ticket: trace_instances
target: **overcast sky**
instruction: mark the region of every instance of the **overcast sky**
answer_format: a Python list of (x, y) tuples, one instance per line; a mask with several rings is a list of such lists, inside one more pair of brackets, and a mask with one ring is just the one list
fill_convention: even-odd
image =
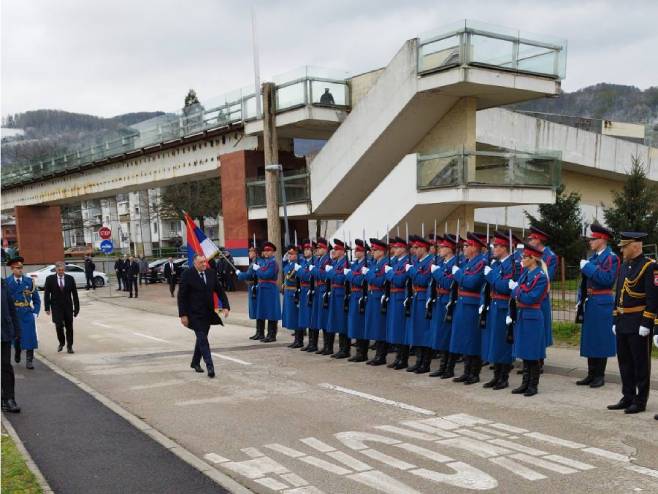
[(170, 110), (180, 108), (187, 89), (195, 88), (202, 100), (253, 83), (250, 5), (255, 4), (262, 75), (266, 78), (305, 65), (338, 68), (355, 74), (385, 65), (406, 40), (459, 19), (467, 18), (568, 39), (567, 77), (562, 87), (570, 91), (602, 81), (646, 87), (658, 84), (658, 0), (632, 1), (537, 0), (533, 1), (455, 0), (446, 1), (348, 0), (273, 0), (267, 1), (183, 0), (1, 0), (2, 79), (2, 115), (47, 107), (106, 116), (135, 111)]

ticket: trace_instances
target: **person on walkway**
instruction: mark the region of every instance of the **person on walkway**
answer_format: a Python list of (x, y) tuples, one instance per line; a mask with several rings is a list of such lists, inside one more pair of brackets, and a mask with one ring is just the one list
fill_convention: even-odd
[[(517, 315), (513, 330), (513, 356), (523, 360), (523, 376), (521, 385), (512, 390), (512, 394), (522, 394), (527, 397), (533, 396), (538, 393), (538, 385), (540, 377), (540, 361), (546, 357), (546, 335), (543, 315), (542, 302), (547, 296), (550, 284), (546, 270), (545, 264), (542, 259), (542, 251), (526, 244), (523, 251), (522, 260), (523, 272), (517, 282), (511, 279), (508, 282), (508, 286), (517, 302)], [(512, 323), (509, 314), (506, 318), (506, 323)]]
[(206, 256), (196, 254), (193, 259), (193, 266), (185, 270), (181, 276), (177, 300), (179, 316), (183, 326), (195, 332), (196, 340), (192, 360), (190, 367), (200, 373), (204, 372), (200, 364), (202, 357), (206, 365), (207, 374), (210, 379), (216, 377), (208, 339), (208, 335), (211, 325), (223, 325), (222, 320), (215, 311), (214, 295), (218, 296), (219, 306), (225, 319), (229, 316), (230, 305), (224, 290), (218, 282), (216, 274), (213, 270), (208, 268)]
[(118, 286), (117, 290), (120, 291), (124, 288), (122, 286), (123, 284), (124, 275), (123, 277), (124, 262), (123, 259), (120, 257), (115, 261), (114, 265), (114, 269), (118, 285)]
[(139, 262), (139, 285), (143, 284), (141, 283), (147, 284), (148, 282), (149, 263), (148, 262), (143, 255), (139, 259), (138, 264)]
[(365, 339), (375, 341), (375, 356), (365, 364), (375, 366), (385, 365), (388, 350), (386, 320), (386, 316), (382, 311), (381, 302), (383, 294), (383, 288), (386, 280), (385, 275), (385, 268), (388, 264), (388, 259), (387, 252), (389, 247), (387, 243), (376, 238), (370, 238), (370, 243), (373, 255), (373, 261), (369, 263), (368, 267), (362, 267), (362, 273), (365, 277), (368, 284), (368, 296), (365, 311)]
[(174, 297), (175, 290), (177, 277), (176, 273), (176, 269), (173, 261), (173, 257), (170, 256), (164, 266), (163, 272), (166, 281), (168, 285), (171, 297)]
[(303, 347), (304, 329), (299, 326), (299, 304), (298, 279), (296, 270), (298, 254), (298, 247), (295, 245), (289, 245), (286, 250), (287, 258), (283, 270), (284, 279), (283, 288), (282, 328), (283, 327), (293, 332), (294, 336), (294, 341), (287, 347), (292, 348), (299, 348)]
[(85, 256), (84, 267), (86, 282), (86, 290), (92, 289), (95, 290), (94, 274), (95, 268), (95, 264), (90, 256)]
[(345, 282), (346, 278), (345, 271), (349, 266), (344, 242), (338, 239), (334, 239), (334, 244), (333, 248), (334, 256), (332, 263), (327, 265), (325, 268), (327, 280), (331, 287), (329, 302), (329, 314), (327, 324), (327, 331), (338, 334), (339, 342), (339, 348), (337, 352), (331, 355), (332, 358), (340, 359), (349, 358), (351, 355), (351, 340), (348, 335), (348, 314), (345, 308)]
[[(528, 244), (538, 250), (542, 253), (542, 261), (545, 263), (549, 280), (549, 284), (554, 280), (557, 271), (558, 257), (547, 244), (550, 239), (549, 235), (538, 228), (531, 226), (528, 238)], [(544, 317), (544, 323), (546, 335), (546, 346), (553, 346), (552, 321), (552, 308), (550, 291), (549, 287), (549, 292), (542, 302), (542, 310)], [(543, 358), (541, 364), (543, 367)]]
[(74, 353), (73, 346), (73, 320), (79, 313), (80, 307), (76, 284), (74, 278), (70, 275), (65, 274), (65, 264), (62, 260), (55, 264), (55, 269), (56, 273), (47, 277), (44, 286), (44, 307), (47, 314), (51, 316), (56, 328), (59, 345), (58, 346), (58, 352), (61, 352), (66, 343), (68, 353)]
[(603, 386), (607, 359), (616, 355), (616, 341), (612, 328), (613, 323), (614, 297), (613, 288), (619, 271), (619, 259), (608, 246), (608, 242), (613, 238), (613, 234), (609, 229), (597, 224), (591, 224), (591, 233), (588, 238), (590, 250), (595, 252), (588, 260), (580, 260), (580, 268), (583, 276), (586, 280), (586, 293), (578, 293), (578, 304), (583, 304), (583, 321), (580, 338), (580, 355), (588, 359), (588, 373), (585, 378), (576, 382), (577, 385), (588, 385), (592, 388), (597, 388)]
[(300, 351), (311, 352), (316, 352), (318, 348), (319, 329), (312, 329), (313, 284), (311, 277), (310, 267), (316, 262), (313, 253), (315, 247), (314, 243), (309, 239), (305, 239), (302, 243), (303, 255), (296, 263), (295, 269), (300, 282), (299, 307), (299, 318), (298, 325), (303, 330), (308, 329), (308, 341), (307, 345), (302, 347)]
[(20, 413), (20, 407), (16, 404), (15, 397), (15, 378), (13, 368), (11, 362), (11, 348), (13, 343), (20, 339), (21, 326), (16, 313), (15, 302), (12, 296), (9, 292), (5, 279), (0, 279), (1, 283), (1, 341), (1, 407), (3, 412), (16, 413)]
[(350, 291), (348, 305), (348, 317), (347, 321), (348, 329), (348, 338), (357, 340), (355, 345), (356, 349), (355, 355), (347, 360), (351, 362), (364, 362), (368, 360), (368, 351), (369, 341), (366, 337), (365, 326), (364, 286), (367, 291), (367, 283), (361, 269), (366, 266), (366, 255), (367, 245), (365, 240), (357, 239), (355, 241), (354, 254), (355, 258), (349, 267), (344, 268), (344, 272), (350, 287)]
[(617, 277), (612, 330), (616, 336), (617, 356), (622, 382), (622, 398), (618, 403), (607, 406), (611, 410), (624, 410), (626, 414), (633, 414), (645, 411), (650, 389), (650, 336), (658, 311), (658, 291), (656, 287), (655, 261), (643, 256), (643, 240), (648, 234), (641, 232), (621, 232), (619, 245), (624, 261)]
[(279, 267), (275, 257), (276, 246), (269, 241), (264, 243), (263, 252), (263, 260), (262, 265), (254, 264), (253, 269), (257, 278), (257, 298), (256, 303), (257, 319), (263, 321), (267, 321), (267, 335), (260, 342), (267, 343), (276, 341), (278, 321), (281, 319), (281, 306), (278, 282)]
[(236, 270), (236, 275), (238, 280), (246, 282), (247, 286), (248, 308), (249, 319), (256, 321), (256, 332), (248, 339), (255, 340), (261, 340), (265, 338), (265, 334), (264, 321), (257, 318), (257, 278), (255, 273), (254, 266), (262, 264), (262, 260), (258, 256), (258, 252), (256, 246), (250, 246), (248, 250), (248, 258), (250, 263), (246, 271), (242, 271)]
[(21, 326), (20, 339), (16, 340), (15, 347), (15, 362), (20, 363), (22, 350), (26, 351), (26, 369), (33, 369), (34, 349), (38, 348), (38, 342), (36, 324), (36, 319), (40, 311), (41, 301), (38, 291), (34, 282), (31, 278), (23, 275), (23, 257), (17, 257), (8, 261), (8, 265), (11, 269), (13, 274), (7, 277), (7, 289), (11, 295), (14, 301), (15, 310)]
[(128, 282), (128, 274), (129, 256), (124, 254), (122, 264), (123, 267), (122, 274), (123, 291), (129, 291)]
[(331, 261), (330, 257), (328, 253), (331, 247), (325, 238), (320, 238), (317, 240), (316, 261), (310, 268), (311, 276), (314, 287), (314, 291), (311, 321), (312, 325), (311, 328), (318, 331), (323, 330), (323, 347), (314, 353), (324, 355), (330, 355), (334, 353), (334, 344), (335, 334), (326, 331), (329, 312), (327, 300), (327, 288), (326, 267)]
[(127, 263), (125, 266), (125, 280), (129, 290), (129, 298), (133, 298), (133, 288), (134, 290), (134, 298), (138, 298), (138, 277), (140, 273), (140, 263), (133, 256), (129, 256)]
[(406, 241), (398, 236), (390, 240), (393, 257), (385, 267), (385, 276), (390, 286), (390, 293), (386, 313), (386, 339), (387, 343), (395, 346), (397, 351), (395, 360), (386, 367), (399, 370), (408, 368), (409, 348), (406, 335), (406, 321), (404, 303), (406, 295), (405, 288), (407, 281), (407, 275), (406, 266), (410, 264), (410, 257), (408, 253), (408, 245)]

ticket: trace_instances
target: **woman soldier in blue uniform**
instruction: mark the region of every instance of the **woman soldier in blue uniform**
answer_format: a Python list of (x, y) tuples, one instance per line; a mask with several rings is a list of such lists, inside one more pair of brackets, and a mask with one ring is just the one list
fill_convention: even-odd
[(323, 330), (323, 348), (315, 351), (316, 354), (327, 355), (333, 354), (335, 333), (326, 331), (329, 312), (328, 307), (324, 307), (324, 300), (327, 289), (326, 267), (331, 261), (328, 251), (330, 250), (330, 246), (324, 237), (317, 240), (317, 260), (315, 264), (310, 267), (311, 275), (314, 285), (315, 292), (314, 294), (311, 319), (312, 328), (318, 331)]
[(317, 346), (319, 333), (318, 329), (311, 329), (312, 325), (312, 305), (313, 301), (310, 295), (311, 285), (311, 279), (310, 268), (314, 263), (313, 251), (314, 245), (308, 238), (302, 241), (303, 257), (296, 262), (295, 269), (300, 282), (299, 309), (299, 320), (298, 325), (303, 330), (308, 328), (308, 344), (302, 347), (300, 351), (313, 352), (318, 350)]
[[(546, 266), (546, 273), (548, 277), (549, 283), (554, 280), (557, 271), (558, 257), (546, 244), (549, 239), (548, 234), (535, 227), (530, 227), (530, 233), (528, 236), (528, 243), (542, 253), (542, 260)], [(546, 346), (552, 346), (553, 342), (552, 327), (552, 314), (550, 294), (550, 288), (547, 295), (542, 302), (542, 311), (544, 318), (544, 322), (546, 337)]]
[(413, 242), (416, 248), (417, 259), (413, 264), (406, 267), (407, 275), (412, 283), (413, 294), (410, 317), (408, 317), (406, 331), (409, 345), (415, 347), (416, 355), (416, 362), (413, 366), (406, 368), (407, 372), (414, 372), (419, 374), (429, 372), (432, 354), (431, 344), (432, 340), (429, 322), (425, 315), (427, 296), (427, 290), (430, 280), (433, 257), (428, 252), (430, 244), (427, 240), (419, 236), (413, 236)]
[(594, 253), (589, 259), (580, 261), (580, 268), (587, 282), (587, 291), (584, 301), (580, 298), (584, 295), (579, 292), (578, 304), (584, 304), (584, 318), (581, 331), (580, 354), (588, 359), (588, 375), (575, 383), (579, 385), (588, 385), (592, 388), (597, 388), (604, 385), (604, 376), (608, 358), (616, 355), (616, 338), (612, 330), (613, 321), (614, 297), (613, 289), (619, 268), (619, 260), (607, 244), (614, 237), (611, 231), (595, 223), (591, 227), (591, 234), (588, 238), (590, 248)]
[(480, 293), (484, 280), (484, 268), (486, 264), (486, 256), (483, 252), (486, 248), (486, 244), (481, 237), (469, 231), (464, 249), (466, 260), (464, 265), (452, 267), (452, 273), (459, 289), (457, 303), (454, 310), (450, 348), (451, 353), (464, 355), (464, 373), (452, 381), (461, 382), (465, 384), (473, 384), (479, 382), (479, 376), (482, 365), (481, 352), (481, 333), (478, 310), (480, 303)]
[(19, 363), (21, 359), (21, 351), (26, 350), (26, 369), (34, 369), (33, 364), (34, 349), (38, 348), (38, 343), (35, 318), (39, 314), (41, 305), (40, 297), (33, 280), (28, 277), (23, 275), (23, 257), (17, 257), (8, 261), (8, 265), (11, 269), (13, 274), (7, 277), (6, 281), (8, 290), (14, 301), (17, 318), (20, 324), (20, 340), (16, 340), (15, 347), (15, 362)]
[(346, 255), (346, 247), (343, 241), (334, 238), (334, 258), (331, 264), (327, 265), (325, 269), (327, 276), (327, 282), (331, 284), (331, 291), (329, 299), (329, 314), (327, 326), (327, 330), (339, 334), (339, 348), (337, 352), (330, 357), (338, 359), (349, 358), (351, 354), (351, 341), (347, 333), (347, 313), (344, 306), (345, 300), (345, 274), (344, 270), (348, 267), (348, 261)]
[(406, 341), (406, 321), (404, 305), (405, 296), (405, 286), (407, 278), (406, 266), (410, 263), (410, 258), (407, 252), (407, 244), (401, 237), (396, 237), (391, 240), (390, 246), (393, 257), (385, 267), (385, 276), (390, 286), (390, 294), (386, 311), (386, 328), (387, 334), (386, 339), (389, 344), (396, 346), (397, 352), (395, 360), (386, 367), (397, 370), (408, 368), (409, 347)]
[[(537, 394), (540, 374), (540, 361), (546, 357), (546, 336), (542, 306), (542, 302), (547, 296), (550, 284), (546, 273), (541, 251), (531, 246), (525, 246), (522, 255), (522, 265), (524, 269), (518, 282), (509, 279), (508, 286), (512, 291), (512, 296), (517, 300), (517, 315), (513, 331), (513, 356), (523, 360), (523, 378), (520, 386), (512, 390), (513, 394), (523, 394), (527, 397)], [(511, 323), (511, 317), (507, 316), (506, 322)]]
[(510, 253), (511, 238), (503, 232), (494, 232), (493, 248), (494, 260), (491, 266), (484, 266), (484, 276), (490, 287), (490, 303), (487, 313), (486, 328), (482, 333), (483, 359), (494, 365), (494, 376), (483, 387), (498, 390), (503, 389), (509, 386), (509, 373), (513, 367), (512, 346), (507, 339), (507, 331), (506, 318), (508, 311), (511, 291), (509, 287), (509, 280), (513, 280), (515, 276), (515, 262), (513, 257)]
[(356, 340), (356, 355), (347, 360), (351, 362), (363, 362), (368, 360), (368, 351), (369, 341), (366, 337), (365, 330), (365, 310), (361, 310), (360, 301), (363, 296), (363, 285), (366, 277), (362, 274), (361, 269), (366, 266), (366, 254), (367, 246), (363, 240), (356, 239), (354, 254), (356, 259), (352, 263), (350, 268), (345, 268), (344, 273), (350, 285), (350, 289), (348, 315), (348, 337)]
[(257, 294), (257, 318), (264, 321), (267, 320), (267, 336), (261, 342), (267, 343), (276, 341), (277, 329), (278, 322), (281, 318), (281, 307), (280, 296), (278, 288), (278, 279), (279, 267), (274, 256), (276, 249), (275, 245), (270, 242), (265, 242), (263, 249), (263, 260), (262, 265), (254, 264), (253, 268), (258, 279)]
[(370, 241), (374, 259), (373, 264), (362, 268), (362, 273), (365, 276), (368, 283), (368, 297), (366, 305), (365, 322), (365, 338), (375, 340), (376, 353), (374, 358), (368, 361), (367, 364), (377, 366), (386, 364), (387, 349), (388, 345), (386, 338), (386, 321), (381, 309), (381, 300), (383, 293), (383, 287), (385, 280), (385, 267), (388, 261), (386, 256), (387, 244), (379, 239), (371, 238)]
[(264, 327), (265, 329), (264, 321), (258, 320), (256, 308), (257, 294), (257, 278), (253, 266), (259, 263), (258, 254), (255, 246), (250, 246), (248, 253), (250, 264), (245, 272), (237, 270), (235, 272), (238, 280), (246, 282), (248, 287), (247, 293), (248, 299), (248, 308), (249, 318), (256, 321), (256, 333), (249, 338), (252, 340), (262, 340), (265, 336)]
[(297, 293), (298, 285), (297, 271), (295, 269), (297, 265), (298, 247), (293, 245), (287, 247), (287, 261), (283, 268), (284, 280), (283, 291), (282, 326), (294, 332), (294, 340), (292, 344), (288, 345), (289, 348), (301, 348), (303, 344), (304, 329), (299, 326), (299, 309), (298, 305), (299, 301), (295, 298), (300, 295)]
[(436, 284), (436, 301), (433, 307), (432, 317), (430, 321), (430, 329), (433, 337), (432, 348), (442, 353), (439, 369), (431, 373), (430, 377), (440, 377), (444, 379), (454, 377), (454, 371), (457, 355), (449, 352), (452, 326), (451, 321), (445, 321), (445, 317), (450, 298), (450, 290), (453, 282), (452, 267), (456, 264), (457, 258), (455, 254), (458, 243), (454, 235), (446, 234), (439, 242), (438, 247), (442, 262), (432, 267), (432, 275)]

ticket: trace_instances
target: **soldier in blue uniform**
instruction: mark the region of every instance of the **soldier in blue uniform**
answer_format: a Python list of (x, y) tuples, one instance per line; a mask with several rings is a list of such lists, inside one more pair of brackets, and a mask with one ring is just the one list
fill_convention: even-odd
[(333, 245), (334, 257), (332, 263), (327, 265), (325, 269), (327, 273), (327, 281), (331, 286), (331, 290), (329, 300), (329, 315), (327, 325), (327, 330), (339, 334), (339, 348), (337, 352), (330, 356), (337, 359), (349, 358), (351, 355), (351, 340), (348, 335), (348, 314), (345, 309), (345, 286), (346, 280), (345, 269), (348, 269), (349, 264), (346, 254), (346, 247), (343, 241), (334, 238), (334, 247)]
[(398, 370), (408, 368), (409, 349), (406, 336), (406, 321), (404, 305), (407, 276), (406, 266), (410, 263), (410, 257), (407, 250), (408, 246), (405, 240), (399, 237), (395, 237), (390, 244), (394, 256), (389, 264), (385, 265), (385, 276), (390, 285), (390, 294), (386, 314), (386, 327), (387, 335), (386, 339), (388, 343), (397, 347), (396, 359), (386, 367)]
[(295, 269), (300, 282), (299, 307), (299, 326), (302, 330), (308, 327), (308, 344), (302, 347), (300, 351), (313, 352), (318, 350), (317, 346), (319, 333), (318, 329), (311, 329), (312, 302), (310, 266), (314, 264), (315, 260), (313, 256), (314, 245), (309, 238), (302, 241), (303, 257), (296, 262)]
[(289, 348), (299, 348), (303, 347), (304, 330), (299, 324), (299, 300), (296, 298), (299, 296), (298, 287), (299, 282), (296, 271), (298, 252), (298, 247), (294, 245), (287, 246), (287, 259), (283, 271), (284, 277), (283, 290), (282, 326), (294, 332), (294, 340), (292, 344), (288, 345)]
[[(484, 267), (484, 275), (490, 290), (490, 302), (487, 311), (486, 327), (482, 334), (482, 358), (493, 364), (494, 368), (493, 378), (482, 386), (498, 390), (503, 389), (509, 386), (509, 373), (513, 367), (512, 346), (507, 337), (507, 330), (506, 317), (508, 313), (510, 296), (509, 280), (514, 280), (518, 275), (514, 259), (510, 252), (510, 235), (502, 232), (494, 232), (493, 251), (494, 259), (491, 265)], [(485, 309), (481, 305), (481, 310)]]
[[(365, 309), (363, 297), (367, 294), (367, 283), (361, 269), (366, 266), (367, 245), (364, 240), (356, 239), (354, 251), (355, 258), (350, 267), (344, 270), (345, 275), (350, 285), (350, 289), (348, 315), (348, 338), (356, 340), (356, 355), (347, 360), (351, 362), (363, 362), (368, 360), (368, 351), (369, 341), (366, 337), (365, 328)], [(364, 283), (366, 287), (366, 294), (364, 294)]]
[[(557, 271), (558, 259), (557, 255), (546, 245), (549, 239), (548, 234), (537, 228), (531, 226), (528, 238), (528, 243), (533, 247), (542, 253), (542, 259), (546, 266), (549, 279), (549, 286), (554, 279)], [(549, 287), (549, 292), (542, 302), (542, 311), (544, 316), (544, 320), (546, 336), (546, 342), (547, 346), (552, 346), (553, 342), (552, 327), (552, 315), (550, 289)]]
[(429, 321), (425, 315), (427, 296), (427, 289), (430, 282), (433, 257), (429, 255), (430, 242), (419, 236), (414, 236), (414, 243), (416, 254), (416, 260), (405, 268), (412, 284), (413, 296), (411, 304), (411, 313), (407, 320), (406, 332), (408, 344), (415, 347), (416, 361), (414, 365), (407, 368), (407, 372), (414, 372), (419, 374), (429, 372), (432, 355), (432, 338)]
[(459, 243), (454, 235), (446, 234), (439, 242), (438, 248), (441, 259), (440, 263), (432, 267), (432, 276), (436, 284), (436, 301), (433, 307), (430, 329), (433, 337), (432, 348), (442, 353), (439, 369), (431, 373), (430, 377), (453, 378), (457, 355), (450, 352), (450, 343), (452, 331), (452, 323), (445, 320), (447, 308), (450, 301), (452, 283), (454, 279), (452, 269), (458, 259), (455, 254)]
[(451, 353), (464, 355), (464, 371), (462, 375), (453, 379), (454, 382), (462, 382), (466, 384), (473, 384), (479, 382), (479, 375), (482, 367), (481, 350), (481, 332), (479, 321), (480, 292), (484, 281), (484, 268), (486, 264), (486, 244), (481, 237), (469, 231), (464, 249), (467, 262), (458, 266), (452, 266), (452, 273), (459, 288), (457, 303), (454, 310), (450, 348)]
[(258, 280), (257, 285), (257, 319), (267, 321), (267, 336), (260, 342), (267, 343), (276, 341), (277, 329), (278, 322), (281, 318), (281, 305), (278, 284), (278, 279), (279, 267), (274, 256), (276, 249), (275, 245), (270, 242), (265, 242), (263, 249), (263, 258), (262, 265), (254, 264), (253, 269)]
[(613, 288), (617, 277), (619, 266), (619, 260), (607, 244), (613, 237), (612, 231), (600, 225), (594, 223), (591, 227), (591, 234), (588, 238), (590, 250), (595, 253), (587, 260), (580, 260), (581, 275), (586, 278), (586, 294), (579, 293), (578, 304), (583, 304), (583, 322), (581, 331), (580, 354), (588, 359), (588, 375), (575, 383), (579, 385), (588, 385), (593, 388), (603, 387), (607, 358), (616, 356), (616, 345), (615, 336), (612, 331), (614, 303), (614, 295)]
[(17, 318), (20, 324), (20, 340), (16, 340), (15, 347), (15, 362), (20, 363), (22, 350), (26, 350), (26, 369), (33, 369), (34, 349), (38, 348), (38, 342), (35, 318), (39, 315), (41, 303), (40, 297), (33, 280), (28, 277), (23, 275), (23, 257), (17, 257), (8, 261), (8, 265), (11, 269), (13, 274), (6, 278), (7, 288), (14, 301)]
[(373, 255), (373, 262), (367, 267), (362, 267), (362, 273), (365, 277), (368, 283), (368, 295), (365, 312), (365, 337), (369, 340), (375, 340), (375, 348), (376, 352), (375, 357), (367, 362), (367, 365), (377, 366), (386, 364), (386, 360), (388, 345), (386, 338), (386, 320), (381, 308), (381, 302), (385, 280), (385, 266), (389, 263), (386, 255), (388, 246), (385, 242), (375, 238), (371, 238), (370, 242)]
[[(521, 385), (513, 390), (512, 394), (523, 394), (527, 397), (537, 394), (540, 375), (540, 361), (546, 357), (546, 336), (542, 302), (547, 297), (550, 284), (545, 264), (542, 259), (542, 251), (526, 244), (523, 251), (522, 258), (523, 271), (518, 281), (509, 280), (508, 286), (517, 302), (517, 315), (513, 331), (513, 356), (523, 360), (523, 376)], [(511, 319), (508, 314), (506, 322), (510, 323)]]
[(315, 294), (314, 292), (311, 320), (312, 324), (312, 329), (323, 331), (323, 348), (316, 351), (315, 354), (328, 355), (332, 355), (334, 347), (335, 333), (326, 331), (329, 313), (328, 304), (325, 306), (324, 300), (328, 288), (326, 266), (330, 264), (331, 260), (328, 254), (330, 247), (325, 238), (319, 238), (317, 242), (316, 254), (317, 258), (316, 263), (310, 267), (311, 275), (314, 284)]
[(257, 303), (257, 278), (253, 267), (260, 262), (257, 251), (255, 246), (249, 247), (248, 256), (250, 263), (246, 271), (243, 272), (238, 270), (235, 271), (238, 280), (245, 281), (247, 285), (248, 308), (249, 318), (256, 321), (256, 333), (248, 339), (255, 340), (262, 340), (265, 336), (265, 325), (264, 320), (259, 320), (257, 317)]

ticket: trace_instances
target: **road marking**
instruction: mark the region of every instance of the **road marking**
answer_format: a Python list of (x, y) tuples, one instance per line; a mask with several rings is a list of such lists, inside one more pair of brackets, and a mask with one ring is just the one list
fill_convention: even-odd
[(141, 333), (137, 332), (133, 332), (133, 334), (145, 338), (160, 342), (170, 344), (171, 342), (166, 340), (155, 337)]
[(511, 451), (504, 448), (487, 443), (483, 443), (469, 438), (459, 437), (459, 438), (436, 441), (436, 443), (460, 449), (484, 458), (488, 458), (511, 453)]
[(583, 449), (586, 445), (570, 441), (553, 436), (548, 435), (536, 432), (530, 432), (524, 434), (526, 437), (530, 437), (537, 440), (550, 443), (556, 445), (573, 449)]
[(419, 421), (403, 421), (402, 424), (415, 429), (425, 432), (429, 433), (440, 438), (455, 438), (460, 436), (452, 432), (448, 432), (423, 422)]
[(288, 488), (289, 486), (275, 479), (268, 477), (258, 479), (254, 479), (254, 481), (268, 488), (273, 490), (278, 491)]
[(265, 445), (265, 447), (272, 450), (293, 458), (298, 458), (306, 455), (299, 451), (285, 446), (277, 443), (273, 443)]
[(421, 494), (420, 492), (382, 472), (377, 470), (370, 470), (372, 471), (363, 472), (348, 476), (349, 479), (359, 482), (375, 490), (388, 494)]
[(373, 427), (376, 429), (401, 435), (409, 438), (422, 440), (425, 441), (435, 441), (436, 437), (426, 433), (414, 431), (407, 429), (395, 426), (387, 425)]
[(568, 466), (581, 470), (588, 470), (595, 469), (595, 466), (591, 465), (568, 458), (558, 455), (549, 455), (542, 457), (545, 459)]
[(318, 458), (314, 456), (306, 456), (299, 458), (299, 460), (311, 465), (315, 466), (328, 472), (338, 475), (344, 475), (352, 473), (352, 471), (336, 465), (322, 459)]
[(508, 470), (513, 473), (527, 480), (532, 481), (546, 479), (546, 476), (506, 457), (500, 457), (496, 458), (490, 458), (489, 461)]
[(511, 458), (551, 471), (562, 474), (569, 474), (576, 473), (577, 470), (539, 458), (531, 456), (521, 453), (511, 455)]
[(230, 460), (214, 453), (209, 453), (205, 455), (204, 454), (204, 458), (213, 463), (217, 464), (222, 463), (229, 462)]
[(361, 472), (374, 469), (371, 466), (358, 460), (355, 458), (343, 452), (339, 451), (334, 451), (325, 453), (330, 457), (348, 467), (353, 469), (354, 471)]
[(241, 450), (243, 453), (252, 458), (264, 458), (265, 456), (261, 451), (256, 448), (252, 447), (242, 448)]
[(157, 388), (170, 386), (187, 383), (188, 381), (177, 379), (174, 380), (166, 381), (156, 383), (140, 385), (133, 386), (128, 389), (132, 390), (141, 390)]
[(488, 442), (504, 447), (523, 453), (533, 456), (540, 456), (547, 455), (548, 452), (525, 446), (518, 444), (514, 442), (502, 439), (495, 439)]
[(236, 358), (216, 353), (212, 353), (212, 356), (229, 361), (230, 361), (243, 365), (252, 365), (252, 363)]
[(394, 445), (399, 448), (416, 454), (420, 456), (431, 460), (440, 463), (445, 463), (455, 461), (454, 459), (436, 452), (423, 447), (408, 443), (401, 443), (401, 444)]
[(646, 475), (656, 478), (658, 478), (658, 471), (645, 467), (638, 465), (629, 465), (625, 467), (625, 468), (632, 471)]
[(474, 431), (475, 430), (500, 437), (507, 437), (510, 435), (507, 433), (503, 432), (485, 427), (474, 427)]
[(97, 321), (94, 321), (91, 323), (97, 326), (109, 329), (114, 329), (113, 326), (105, 324), (101, 322)]
[(492, 423), (487, 426), (502, 430), (512, 433), (517, 434), (521, 434), (529, 432), (525, 429), (524, 429), (506, 424), (500, 423)]
[[(279, 476), (295, 487), (303, 487), (308, 485), (307, 481), (296, 474), (291, 472), (292, 473), (282, 474)], [(295, 490), (295, 492), (302, 492), (301, 490)], [(307, 490), (303, 492), (311, 492)], [(291, 492), (293, 491), (288, 491)]]
[(336, 451), (336, 449), (325, 443), (313, 437), (306, 438), (300, 439), (301, 442), (314, 449), (321, 452), (327, 452)]
[(457, 472), (448, 474), (422, 468), (408, 472), (437, 483), (443, 483), (460, 488), (472, 490), (489, 490), (498, 487), (498, 481), (486, 473), (472, 466), (462, 462), (447, 463), (445, 466), (451, 468)]
[(454, 431), (456, 433), (479, 440), (488, 440), (493, 439), (491, 435), (484, 434), (479, 432), (467, 429), (459, 429)]
[(402, 470), (409, 470), (413, 468), (417, 468), (416, 465), (398, 459), (380, 452), (381, 451), (370, 449), (366, 449), (359, 451), (363, 454), (375, 460), (385, 464), (391, 467), (396, 468)]
[(629, 456), (616, 453), (598, 448), (592, 447), (588, 447), (582, 450), (582, 451), (612, 460), (621, 462), (626, 463), (630, 463), (631, 459)]
[(347, 394), (370, 400), (376, 402), (389, 405), (398, 408), (426, 415), (435, 415), (435, 412), (404, 403), (365, 393), (355, 390), (327, 383), (320, 383), (319, 386), (323, 388), (341, 392)]

